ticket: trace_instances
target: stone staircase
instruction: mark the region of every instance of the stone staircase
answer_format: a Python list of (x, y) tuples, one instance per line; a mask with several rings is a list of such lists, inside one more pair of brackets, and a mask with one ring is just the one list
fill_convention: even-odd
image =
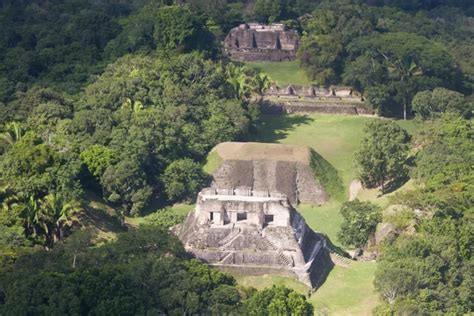
[(263, 238), (264, 242), (268, 248), (277, 251), (278, 256), (280, 260), (280, 262), (290, 267), (293, 267), (294, 265), (293, 259), (291, 258), (289, 258), (269, 240), (267, 238)]
[(228, 253), (223, 257), (219, 260), (219, 263), (226, 263), (226, 260), (234, 254), (233, 252), (230, 252)]
[(352, 260), (343, 256), (342, 256), (329, 247), (326, 247), (328, 250), (330, 254), (331, 259), (335, 265), (336, 265), (344, 267), (348, 267), (351, 265), (352, 261)]
[(219, 242), (219, 247), (224, 248), (225, 248), (232, 244), (233, 240), (234, 241), (240, 236), (241, 232), (240, 228), (236, 228), (238, 229), (233, 229), (228, 235)]

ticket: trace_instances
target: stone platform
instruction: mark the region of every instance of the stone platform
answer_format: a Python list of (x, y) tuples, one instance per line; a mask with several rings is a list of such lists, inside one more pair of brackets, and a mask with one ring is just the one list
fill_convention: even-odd
[(285, 195), (278, 192), (208, 188), (199, 193), (195, 210), (190, 213), (184, 223), (174, 230), (187, 250), (201, 260), (224, 270), (233, 270), (245, 274), (255, 275), (271, 273), (288, 276), (292, 276), (311, 287), (316, 287), (322, 283), (333, 266), (326, 243), (326, 239), (309, 228), (302, 217), (291, 205)]

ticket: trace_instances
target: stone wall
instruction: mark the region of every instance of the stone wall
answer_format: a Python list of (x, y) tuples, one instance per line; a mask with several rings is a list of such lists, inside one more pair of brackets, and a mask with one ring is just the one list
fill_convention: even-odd
[(375, 113), (365, 103), (363, 98), (360, 93), (349, 87), (337, 87), (323, 88), (312, 86), (308, 86), (290, 85), (281, 87), (273, 85), (264, 93), (261, 104), (264, 113), (290, 113), (294, 112), (313, 113), (329, 113), (353, 115), (372, 115)]
[[(198, 195), (196, 210), (196, 217), (200, 225), (220, 226), (231, 225), (255, 225), (262, 228), (266, 225), (286, 227), (290, 225), (290, 216), (288, 211), (289, 207), (286, 196), (278, 192), (260, 191), (253, 191), (243, 188), (234, 190), (230, 189), (207, 189), (202, 191)], [(272, 217), (271, 224), (265, 217), (269, 215)], [(239, 219), (239, 215), (245, 217)], [(245, 194), (240, 195), (241, 191)]]
[(281, 61), (294, 60), (296, 57), (296, 53), (299, 43), (299, 37), (296, 31), (287, 30), (285, 26), (281, 24), (263, 25), (250, 23), (241, 25), (232, 29), (226, 37), (224, 41), (224, 52), (232, 59), (243, 61)]
[(275, 192), (280, 192), (286, 195), (291, 203), (296, 204), (300, 202), (307, 203), (324, 204), (327, 200), (327, 195), (320, 184), (316, 180), (315, 176), (309, 165), (300, 162), (288, 161), (264, 160), (225, 160), (219, 168), (213, 175), (213, 182), (211, 186), (218, 188), (234, 188), (243, 186), (257, 190), (267, 190)]
[[(189, 214), (186, 220), (175, 232), (183, 243), (186, 249), (202, 261), (223, 269), (230, 269), (245, 274), (254, 274), (258, 275), (271, 273), (295, 277), (300, 281), (310, 286), (319, 286), (333, 267), (324, 236), (315, 233), (307, 226), (304, 220), (289, 203), (285, 203), (281, 197), (263, 197), (242, 195), (228, 195), (211, 194), (215, 191), (206, 190), (201, 193), (194, 211)], [(234, 209), (238, 208), (251, 212), (263, 206), (276, 215), (288, 215), (289, 220), (283, 226), (273, 225), (261, 227), (250, 222), (238, 225), (213, 226), (200, 221), (200, 213), (210, 205), (206, 205), (205, 196), (222, 206), (212, 205), (211, 208)]]
[(374, 115), (374, 112), (363, 105), (359, 104), (346, 104), (348, 103), (341, 104), (334, 101), (318, 102), (311, 104), (307, 102), (289, 101), (280, 101), (276, 100), (274, 101), (266, 100), (261, 103), (261, 108), (263, 113), (268, 114), (291, 113), (329, 113), (334, 114), (357, 115)]
[(310, 85), (290, 85), (282, 86), (272, 85), (266, 92), (265, 90), (264, 96), (281, 96), (286, 97), (291, 96), (298, 97), (313, 98), (328, 97), (332, 97), (355, 100), (361, 100), (362, 98), (361, 94), (350, 87), (333, 86), (328, 88), (323, 88)]

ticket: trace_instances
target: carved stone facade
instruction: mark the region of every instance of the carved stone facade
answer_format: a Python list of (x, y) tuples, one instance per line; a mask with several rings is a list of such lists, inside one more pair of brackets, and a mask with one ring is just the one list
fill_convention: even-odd
[(199, 193), (195, 210), (189, 214), (184, 224), (175, 230), (187, 250), (203, 261), (225, 270), (231, 270), (245, 274), (267, 274), (271, 273), (295, 277), (300, 281), (312, 287), (317, 286), (322, 283), (333, 266), (325, 238), (314, 232), (307, 226), (304, 220), (292, 207), (285, 195), (277, 192), (261, 191), (254, 191), (245, 188), (233, 189), (224, 189), (208, 188)]
[(299, 43), (299, 37), (296, 31), (289, 30), (282, 24), (263, 25), (255, 23), (250, 23), (246, 24), (242, 24), (232, 29), (226, 37), (224, 43), (224, 51), (230, 58), (241, 61), (289, 61), (296, 59), (296, 53)]

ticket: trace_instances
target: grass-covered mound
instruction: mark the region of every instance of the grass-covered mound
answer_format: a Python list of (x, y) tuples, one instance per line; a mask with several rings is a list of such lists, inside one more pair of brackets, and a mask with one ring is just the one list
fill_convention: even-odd
[(321, 184), (330, 197), (337, 200), (343, 198), (344, 194), (344, 189), (341, 178), (340, 178), (337, 170), (326, 160), (322, 156), (312, 149), (310, 150), (311, 156), (310, 161), (310, 165), (315, 175), (317, 175), (318, 180)]
[(223, 188), (244, 186), (253, 188), (255, 190), (264, 190), (277, 191), (286, 194), (291, 203), (295, 204), (299, 202), (307, 203), (322, 204), (326, 202), (329, 195), (342, 196), (343, 190), (341, 182), (334, 167), (329, 164), (322, 156), (306, 146), (260, 143), (225, 142), (216, 146), (209, 155), (204, 170), (212, 174), (214, 181), (214, 186)]
[(223, 160), (219, 154), (216, 150), (212, 150), (208, 155), (206, 158), (205, 163), (203, 167), (203, 170), (206, 174), (211, 175), (222, 165), (223, 161)]

